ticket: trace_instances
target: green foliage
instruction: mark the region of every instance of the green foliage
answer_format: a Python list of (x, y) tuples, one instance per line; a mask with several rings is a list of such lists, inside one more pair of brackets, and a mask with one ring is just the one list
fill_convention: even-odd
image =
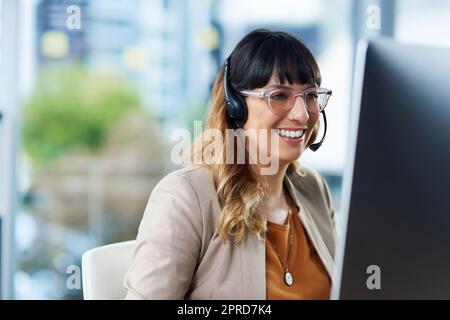
[(38, 77), (35, 91), (30, 98), (23, 111), (23, 142), (26, 153), (33, 158), (52, 158), (57, 157), (74, 148), (86, 147), (94, 152), (101, 146), (103, 137), (110, 126), (115, 123), (130, 110), (140, 107), (139, 97), (137, 91), (122, 79), (116, 76), (93, 74), (78, 66), (59, 67), (45, 70)]

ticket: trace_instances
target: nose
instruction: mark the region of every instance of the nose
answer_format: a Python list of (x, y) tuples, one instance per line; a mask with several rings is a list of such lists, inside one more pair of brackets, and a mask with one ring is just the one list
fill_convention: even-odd
[(306, 123), (309, 119), (309, 114), (303, 96), (298, 95), (294, 97), (294, 105), (288, 114), (288, 118), (291, 120), (295, 120), (302, 123)]

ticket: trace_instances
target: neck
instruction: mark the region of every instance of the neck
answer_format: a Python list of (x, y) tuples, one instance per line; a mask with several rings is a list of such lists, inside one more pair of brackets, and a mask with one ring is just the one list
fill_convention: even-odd
[(267, 210), (271, 210), (277, 208), (285, 208), (289, 203), (285, 196), (283, 186), (284, 177), (288, 168), (288, 164), (280, 164), (278, 172), (272, 175), (260, 175), (260, 166), (251, 164), (250, 169), (253, 175), (257, 180), (259, 182), (265, 183), (267, 186), (267, 198), (263, 199), (261, 206)]

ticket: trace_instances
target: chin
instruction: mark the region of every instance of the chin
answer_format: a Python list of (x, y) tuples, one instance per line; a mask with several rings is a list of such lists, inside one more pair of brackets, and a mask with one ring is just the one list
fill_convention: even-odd
[(299, 159), (304, 150), (304, 146), (303, 145), (299, 145), (299, 147), (294, 150), (280, 150), (281, 152), (280, 151), (279, 161), (282, 163), (290, 163)]

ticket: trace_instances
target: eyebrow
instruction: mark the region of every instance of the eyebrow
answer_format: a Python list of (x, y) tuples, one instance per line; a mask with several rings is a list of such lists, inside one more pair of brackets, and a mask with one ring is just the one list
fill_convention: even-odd
[[(290, 86), (277, 83), (273, 84), (272, 84), (266, 87), (263, 88), (268, 89), (282, 88), (292, 89), (294, 89), (290, 87)], [(306, 90), (307, 90), (311, 88), (317, 88), (317, 86), (313, 84), (312, 84), (305, 89)]]

